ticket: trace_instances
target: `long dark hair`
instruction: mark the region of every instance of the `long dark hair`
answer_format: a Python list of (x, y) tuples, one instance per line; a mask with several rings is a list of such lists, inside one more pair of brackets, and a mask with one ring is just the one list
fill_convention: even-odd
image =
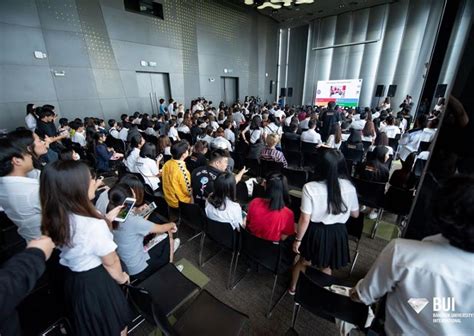
[(284, 175), (278, 172), (270, 172), (266, 177), (265, 194), (265, 198), (268, 199), (268, 206), (270, 210), (278, 211), (285, 207), (286, 204), (289, 204), (288, 186), (287, 179)]
[(35, 109), (33, 109), (34, 104), (30, 104), (32, 103), (28, 104), (27, 103), (26, 110), (26, 115), (31, 114), (35, 117), (35, 119), (37, 118), (34, 112), (35, 112)]
[(130, 147), (128, 151), (127, 151), (125, 155), (125, 159), (128, 158), (128, 157), (135, 148), (138, 148), (141, 143), (143, 138), (141, 134), (137, 133), (132, 136), (130, 140)]
[(224, 172), (219, 174), (214, 183), (214, 190), (208, 198), (208, 202), (216, 208), (220, 210), (225, 210), (225, 201), (227, 197), (232, 201), (236, 201), (236, 183), (234, 175), (232, 173)]
[(17, 130), (10, 132), (7, 136), (9, 140), (15, 143), (15, 145), (21, 147), (23, 151), (24, 151), (32, 155), (34, 168), (38, 169), (42, 168), (40, 158), (36, 155), (35, 150), (35, 140), (33, 132), (29, 130), (23, 129), (17, 129)]
[(342, 198), (341, 190), (339, 182), (339, 178), (345, 179), (349, 180), (347, 170), (347, 168), (343, 154), (339, 150), (331, 149), (325, 149), (318, 157), (318, 164), (315, 166), (318, 167), (315, 176), (315, 181), (319, 182), (324, 181), (326, 182), (327, 190), (327, 208), (328, 213), (335, 215), (346, 212), (348, 209)]
[(124, 174), (117, 183), (128, 185), (134, 191), (135, 195), (136, 202), (135, 205), (138, 206), (142, 205), (144, 202), (145, 187), (138, 177), (132, 174)]
[(145, 158), (149, 158), (153, 160), (156, 160), (157, 155), (156, 151), (156, 147), (154, 144), (146, 142), (142, 147), (140, 151), (140, 157)]
[[(109, 190), (108, 195), (109, 199), (109, 203), (106, 211), (108, 212), (118, 206), (122, 205), (126, 198), (133, 198), (132, 189), (128, 185), (123, 183), (120, 183), (115, 185)], [(112, 228), (117, 229), (120, 223), (113, 220), (112, 224)]]
[(72, 233), (69, 216), (72, 214), (106, 220), (94, 207), (88, 196), (91, 174), (90, 176), (89, 168), (86, 164), (78, 161), (64, 161), (58, 160), (48, 165), (44, 168), (40, 177), (40, 200), (42, 211), (42, 215), (41, 226), (42, 232), (50, 236), (54, 243), (59, 246), (70, 246)]

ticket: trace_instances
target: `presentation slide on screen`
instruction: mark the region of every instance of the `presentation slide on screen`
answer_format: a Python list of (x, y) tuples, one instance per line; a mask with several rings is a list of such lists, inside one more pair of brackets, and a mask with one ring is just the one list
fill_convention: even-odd
[(317, 84), (316, 96), (315, 101), (315, 105), (321, 106), (325, 106), (331, 101), (335, 101), (339, 106), (346, 107), (354, 107), (358, 106), (359, 99), (362, 83), (362, 79), (350, 79), (346, 80), (336, 80), (318, 81)]

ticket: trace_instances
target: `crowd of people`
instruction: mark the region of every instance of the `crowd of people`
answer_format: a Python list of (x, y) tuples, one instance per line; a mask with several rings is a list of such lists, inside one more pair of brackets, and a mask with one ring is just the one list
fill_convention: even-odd
[[(414, 189), (412, 170), (422, 142), (431, 142), (435, 136), (442, 108), (418, 115), (413, 124), (412, 98), (408, 96), (397, 111), (393, 110), (388, 99), (376, 108), (342, 108), (331, 102), (325, 107), (306, 106), (294, 107), (264, 103), (252, 98), (227, 106), (222, 102), (217, 106), (203, 98), (193, 100), (188, 109), (174, 101), (160, 100), (159, 114), (136, 113), (108, 120), (92, 117), (71, 119), (59, 118), (52, 105), (28, 105), (25, 126), (11, 132), (0, 140), (0, 205), (28, 245), (26, 258), (34, 262), (34, 255), (43, 262), (50, 257), (53, 243), (60, 252), (57, 258), (64, 271), (66, 300), (72, 312), (74, 326), (78, 334), (125, 334), (130, 317), (129, 306), (119, 286), (133, 280), (142, 281), (172, 260), (180, 241), (172, 237), (177, 230), (180, 203), (197, 203), (209, 219), (230, 224), (234, 230), (245, 230), (262, 239), (280, 242), (286, 246), (288, 262), (294, 265), (288, 292), (294, 295), (300, 274), (310, 265), (328, 274), (348, 264), (350, 260), (346, 223), (350, 217), (359, 217), (361, 208), (344, 155), (351, 150), (363, 151), (363, 158), (356, 166), (354, 175), (365, 180), (388, 183), (404, 189)], [(447, 214), (439, 207), (436, 216), (443, 238), (414, 243), (395, 240), (383, 252), (367, 276), (354, 289), (352, 297), (369, 305), (387, 293), (394, 306), (407, 292), (416, 296), (414, 278), (404, 278), (405, 271), (417, 273), (410, 260), (417, 248), (435, 251), (442, 257), (443, 250), (466, 258), (455, 266), (458, 272), (468, 268), (467, 262), (472, 259), (472, 210), (464, 210)], [(290, 167), (282, 144), (287, 140), (298, 141), (319, 151), (312, 177), (303, 187), (299, 220), (295, 224), (295, 214), (290, 208), (288, 181), (281, 171), (270, 171), (261, 182), (262, 192), (246, 204), (239, 204), (236, 195), (237, 184), (247, 178), (248, 168), (238, 164), (248, 159), (273, 161), (285, 168)], [(157, 216), (141, 216), (147, 209), (145, 194), (164, 198), (169, 210), (168, 222)], [(396, 334), (410, 332), (403, 317), (408, 310), (387, 308), (387, 328)], [(20, 268), (33, 284), (45, 268), (38, 267), (35, 272), (24, 272), (29, 266), (18, 257), (10, 260), (0, 272), (9, 272), (8, 268)], [(460, 178), (445, 187), (454, 194), (453, 203), (460, 196), (451, 185), (462, 185), (466, 194), (474, 194), (473, 178)], [(13, 315), (16, 304), (31, 289), (31, 285), (4, 299), (8, 314)], [(127, 199), (135, 199), (134, 209), (124, 221), (118, 221), (117, 217)], [(390, 175), (390, 161), (401, 159), (402, 168)], [(459, 216), (465, 216), (462, 227), (451, 230)], [(402, 294), (395, 283), (411, 282)], [(9, 319), (1, 328), (14, 328), (15, 319)], [(432, 331), (423, 320), (417, 330)], [(104, 186), (103, 176), (112, 177), (110, 186)], [(144, 244), (151, 236), (154, 245), (144, 249)], [(399, 140), (396, 149), (389, 145), (389, 139)], [(473, 285), (469, 284), (456, 292), (462, 294)], [(397, 272), (391, 272), (390, 263), (397, 263)], [(14, 280), (2, 276), (2, 280), (12, 284)], [(399, 259), (407, 260), (406, 266), (400, 266)], [(471, 209), (474, 203), (464, 205)]]

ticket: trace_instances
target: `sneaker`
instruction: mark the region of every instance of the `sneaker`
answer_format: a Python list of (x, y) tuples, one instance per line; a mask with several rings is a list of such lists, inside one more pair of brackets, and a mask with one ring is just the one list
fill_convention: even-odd
[(174, 241), (174, 252), (176, 252), (180, 245), (180, 240), (179, 238), (175, 238)]
[(183, 271), (184, 267), (182, 264), (178, 264), (180, 265), (175, 265), (178, 271), (181, 272)]
[(288, 289), (288, 293), (290, 296), (294, 296), (295, 295), (295, 291), (293, 291), (290, 289)]
[(377, 219), (378, 216), (378, 212), (375, 210), (374, 210), (368, 215), (369, 219), (373, 220)]

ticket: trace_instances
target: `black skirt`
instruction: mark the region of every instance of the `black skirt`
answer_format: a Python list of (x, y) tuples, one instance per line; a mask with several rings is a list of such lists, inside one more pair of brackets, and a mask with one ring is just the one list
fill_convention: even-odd
[(102, 265), (84, 272), (73, 272), (68, 270), (66, 277), (65, 288), (65, 295), (73, 315), (73, 322), (75, 329), (77, 335), (120, 335), (120, 333), (127, 325), (131, 318), (131, 313), (125, 296), (119, 286)]
[(345, 266), (350, 262), (350, 258), (347, 229), (345, 224), (336, 224), (326, 225), (322, 223), (318, 223), (310, 222), (310, 223), (301, 243), (300, 250), (301, 255), (314, 266), (322, 268), (330, 267), (332, 269), (337, 269)]

